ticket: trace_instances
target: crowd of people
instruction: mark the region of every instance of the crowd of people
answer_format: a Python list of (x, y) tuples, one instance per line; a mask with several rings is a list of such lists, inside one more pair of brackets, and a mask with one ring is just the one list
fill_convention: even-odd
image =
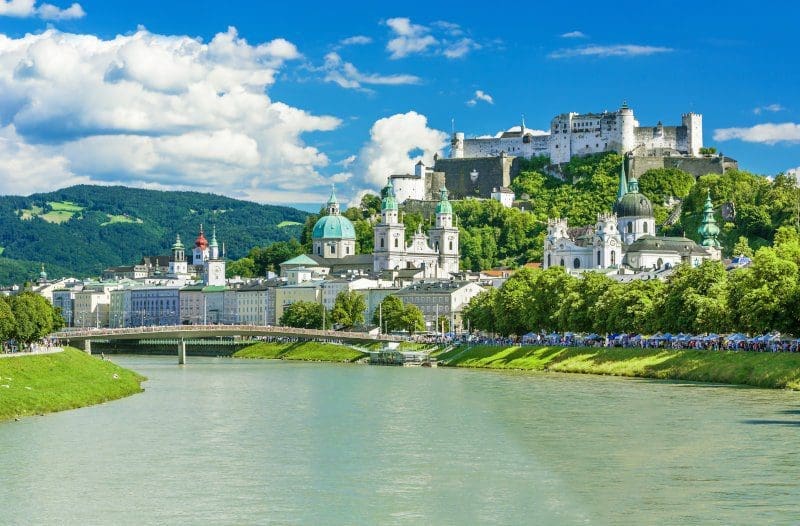
[(611, 334), (607, 335), (571, 333), (530, 333), (520, 337), (498, 337), (486, 335), (466, 334), (442, 334), (419, 336), (416, 341), (433, 344), (505, 345), (552, 345), (586, 347), (617, 347), (621, 348), (710, 350), (714, 351), (723, 350), (761, 352), (800, 352), (800, 339), (773, 334), (750, 337), (740, 333), (726, 335), (708, 334), (710, 335), (668, 334), (642, 335), (636, 334)]

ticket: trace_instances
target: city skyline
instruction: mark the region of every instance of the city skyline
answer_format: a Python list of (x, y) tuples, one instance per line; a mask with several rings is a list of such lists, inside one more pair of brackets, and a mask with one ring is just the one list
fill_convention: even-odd
[(568, 10), (555, 6), (501, 8), (491, 17), (486, 10), (411, 3), (396, 9), (374, 6), (307, 4), (301, 14), (292, 5), (254, 6), (239, 1), (221, 6), (211, 2), (171, 3), (142, 2), (114, 10), (99, 2), (53, 4), (16, 0), (0, 2), (0, 85), (8, 96), (0, 105), (0, 194), (27, 194), (77, 183), (119, 184), (164, 189), (193, 189), (271, 203), (323, 203), (332, 181), (346, 204), (366, 190), (377, 191), (391, 172), (410, 171), (421, 155), (428, 163), (434, 152), (447, 154), (452, 127), (471, 136), (493, 134), (518, 124), (524, 113), (527, 127), (544, 130), (558, 113), (613, 111), (626, 99), (642, 125), (673, 124), (688, 110), (704, 114), (704, 142), (737, 159), (743, 169), (770, 176), (800, 166), (800, 108), (795, 106), (800, 73), (791, 67), (793, 5), (772, 11), (737, 2), (720, 8), (680, 4), (656, 16), (627, 2), (614, 9), (584, 3)]

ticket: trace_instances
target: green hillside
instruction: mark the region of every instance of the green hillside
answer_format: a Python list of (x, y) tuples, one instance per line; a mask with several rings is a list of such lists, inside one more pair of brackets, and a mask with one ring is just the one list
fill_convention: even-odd
[(49, 276), (56, 277), (68, 273), (78, 276), (96, 275), (109, 266), (132, 264), (145, 255), (167, 254), (176, 234), (180, 234), (187, 248), (191, 248), (201, 222), (210, 236), (211, 225), (216, 225), (218, 240), (225, 244), (228, 258), (235, 259), (244, 256), (252, 247), (297, 237), (308, 214), (294, 208), (259, 204), (216, 195), (193, 192), (159, 191), (113, 186), (79, 185), (52, 192), (26, 196), (0, 196), (0, 284), (20, 282), (37, 276), (41, 262), (45, 263)]

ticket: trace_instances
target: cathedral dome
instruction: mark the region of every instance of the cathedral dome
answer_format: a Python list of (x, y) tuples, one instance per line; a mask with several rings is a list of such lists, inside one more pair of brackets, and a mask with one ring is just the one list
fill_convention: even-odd
[(312, 235), (312, 239), (356, 239), (355, 230), (351, 221), (345, 217), (340, 215), (328, 215), (320, 218), (316, 223), (313, 229)]
[(627, 192), (614, 206), (614, 211), (618, 217), (653, 217), (653, 208), (649, 198), (638, 192)]

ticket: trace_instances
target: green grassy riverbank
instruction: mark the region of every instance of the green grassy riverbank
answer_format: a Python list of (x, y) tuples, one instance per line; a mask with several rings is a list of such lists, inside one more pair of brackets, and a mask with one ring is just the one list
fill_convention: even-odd
[(0, 421), (31, 415), (48, 413), (92, 405), (128, 396), (142, 391), (141, 384), (146, 378), (136, 373), (73, 348), (66, 348), (63, 352), (41, 355), (22, 356), (0, 359)]
[(598, 348), (547, 346), (540, 347), (500, 346), (459, 346), (439, 356), (440, 364), (461, 367), (546, 371), (639, 377), (744, 385), (766, 388), (784, 388), (800, 390), (800, 354), (677, 350), (622, 348)]
[(352, 362), (366, 355), (357, 349), (343, 345), (309, 341), (305, 342), (279, 343), (275, 342), (263, 342), (257, 343), (240, 350), (232, 355), (236, 358), (277, 359), (309, 361)]

